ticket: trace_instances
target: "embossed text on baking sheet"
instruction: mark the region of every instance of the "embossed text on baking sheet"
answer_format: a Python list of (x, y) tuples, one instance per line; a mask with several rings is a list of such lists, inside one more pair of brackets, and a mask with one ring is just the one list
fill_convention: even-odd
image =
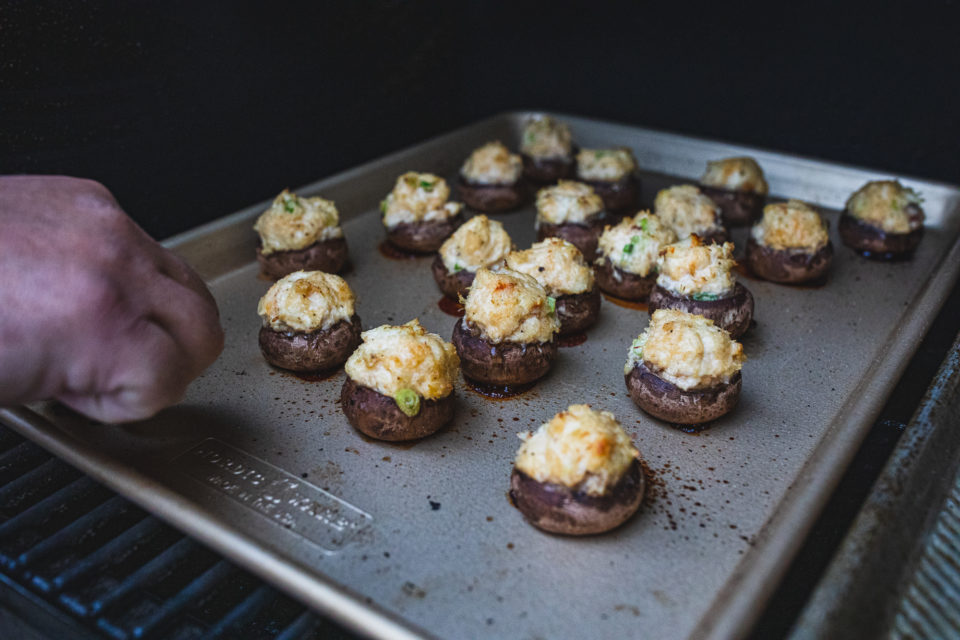
[(337, 551), (359, 532), (371, 524), (372, 516), (337, 497), (269, 463), (255, 457), (211, 437), (172, 461), (184, 473), (284, 527), (296, 532), (327, 551)]

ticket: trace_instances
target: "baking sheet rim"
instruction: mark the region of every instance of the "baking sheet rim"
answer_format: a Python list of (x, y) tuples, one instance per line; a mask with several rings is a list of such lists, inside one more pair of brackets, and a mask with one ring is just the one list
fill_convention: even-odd
[[(913, 298), (915, 307), (935, 306), (935, 313), (912, 314), (899, 333), (901, 338), (875, 363), (884, 375), (873, 375), (857, 389), (863, 393), (844, 404), (831, 430), (798, 473), (797, 480), (760, 531), (752, 548), (734, 570), (726, 588), (718, 595), (694, 628), (691, 638), (726, 638), (743, 636), (754, 622), (794, 556), (881, 409), (880, 399), (894, 387), (912, 355), (960, 273), (960, 237), (957, 238), (934, 268), (923, 289)], [(430, 638), (434, 636), (323, 576), (262, 547), (251, 538), (230, 528), (172, 490), (131, 467), (113, 461), (26, 407), (0, 410), (0, 420), (134, 502), (220, 552), (227, 557), (359, 633), (379, 638)], [(468, 131), (502, 120), (526, 116), (532, 110), (501, 113), (374, 159), (300, 188), (304, 191), (350, 179), (427, 146), (441, 145)], [(687, 142), (731, 146), (752, 153), (858, 171), (871, 171), (869, 167), (860, 167), (721, 141), (565, 114), (553, 114), (601, 124), (622, 126)], [(164, 240), (163, 245), (176, 250), (232, 225), (262, 209), (265, 203), (259, 203)], [(925, 184), (957, 190), (956, 186), (930, 180), (905, 177)]]

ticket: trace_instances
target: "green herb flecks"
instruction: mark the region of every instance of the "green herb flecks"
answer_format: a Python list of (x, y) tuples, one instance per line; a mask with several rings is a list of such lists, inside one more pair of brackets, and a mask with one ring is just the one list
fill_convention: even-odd
[(458, 272), (462, 270), (463, 270), (463, 265), (462, 267), (459, 263), (455, 263), (454, 268), (454, 272)]
[(284, 210), (289, 213), (294, 213), (296, 210), (298, 202), (297, 201), (297, 197), (292, 195), (285, 195), (283, 201)]
[(432, 182), (421, 180), (419, 184), (420, 188), (421, 188), (428, 192), (432, 191), (435, 185)]
[(382, 214), (386, 214), (388, 206), (388, 202), (387, 199), (383, 199), (380, 203), (379, 207)]
[(407, 388), (399, 390), (394, 397), (394, 399), (399, 409), (408, 417), (414, 417), (420, 412), (420, 396), (414, 390)]
[(713, 301), (717, 300), (721, 297), (715, 294), (698, 292), (698, 293), (693, 294), (692, 298), (696, 301)]
[(556, 301), (554, 297), (547, 296), (547, 306), (549, 315), (554, 315), (556, 311)]
[(649, 232), (648, 222), (649, 222), (647, 218), (641, 218), (639, 222), (639, 225), (643, 232), (647, 233), (648, 232)]
[(635, 244), (632, 240), (631, 242), (626, 244), (623, 248), (622, 253), (628, 255), (632, 254), (635, 246)]

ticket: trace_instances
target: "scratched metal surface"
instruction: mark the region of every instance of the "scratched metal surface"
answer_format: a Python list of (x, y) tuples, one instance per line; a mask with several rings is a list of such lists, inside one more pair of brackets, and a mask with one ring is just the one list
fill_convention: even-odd
[[(826, 286), (807, 290), (745, 279), (757, 299), (757, 327), (743, 339), (747, 355), (740, 407), (699, 435), (682, 433), (639, 412), (626, 396), (621, 369), (628, 346), (647, 323), (647, 313), (604, 302), (601, 321), (581, 346), (562, 349), (553, 372), (533, 390), (512, 400), (492, 401), (460, 388), (457, 415), (451, 427), (412, 445), (398, 446), (365, 440), (349, 427), (336, 404), (344, 373), (311, 383), (268, 368), (258, 352), (256, 303), (269, 284), (257, 277), (250, 226), (264, 202), (170, 241), (207, 278), (220, 305), (227, 336), (224, 356), (191, 387), (185, 402), (149, 421), (125, 427), (94, 426), (47, 404), (0, 415), (16, 428), (239, 562), (358, 630), (378, 637), (513, 638), (636, 637), (733, 637), (749, 626), (827, 497), (945, 297), (960, 268), (960, 194), (955, 187), (905, 179), (925, 194), (929, 228), (914, 260), (897, 263), (870, 263), (840, 245), (836, 232), (837, 209), (855, 188), (885, 174), (630, 127), (566, 116), (581, 147), (630, 145), (642, 166), (643, 202), (649, 206), (658, 188), (699, 177), (708, 159), (751, 152), (765, 168), (774, 198), (799, 197), (825, 208), (838, 254)], [(575, 401), (615, 412), (636, 442), (648, 467), (649, 495), (637, 517), (611, 534), (581, 540), (546, 535), (526, 525), (505, 498), (518, 431), (536, 426)], [(471, 148), (496, 137), (516, 147), (524, 113), (501, 115), (299, 190), (337, 201), (354, 265), (346, 277), (356, 293), (364, 327), (418, 318), (430, 329), (448, 337), (456, 320), (437, 308), (439, 294), (430, 274), (430, 259), (391, 261), (376, 250), (383, 236), (376, 207), (398, 174), (409, 169), (434, 171), (451, 179)], [(529, 205), (516, 213), (497, 215), (520, 248), (534, 241), (533, 210)], [(343, 535), (302, 534), (306, 516)], [(740, 229), (733, 237), (742, 247), (746, 232)]]
[(790, 635), (792, 640), (832, 637), (895, 638), (960, 638), (960, 461), (956, 455), (960, 445), (960, 433), (956, 428), (960, 407), (960, 340), (958, 336), (880, 478)]

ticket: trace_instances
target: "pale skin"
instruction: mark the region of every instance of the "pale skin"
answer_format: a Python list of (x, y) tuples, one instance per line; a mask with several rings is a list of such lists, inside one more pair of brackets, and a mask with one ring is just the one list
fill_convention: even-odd
[(222, 350), (224, 339), (216, 303), (201, 279), (187, 264), (153, 240), (128, 217), (105, 186), (90, 180), (49, 176), (0, 176), (0, 406), (10, 406), (52, 398), (95, 420), (114, 423), (144, 419), (181, 399), (188, 384), (216, 359)]

